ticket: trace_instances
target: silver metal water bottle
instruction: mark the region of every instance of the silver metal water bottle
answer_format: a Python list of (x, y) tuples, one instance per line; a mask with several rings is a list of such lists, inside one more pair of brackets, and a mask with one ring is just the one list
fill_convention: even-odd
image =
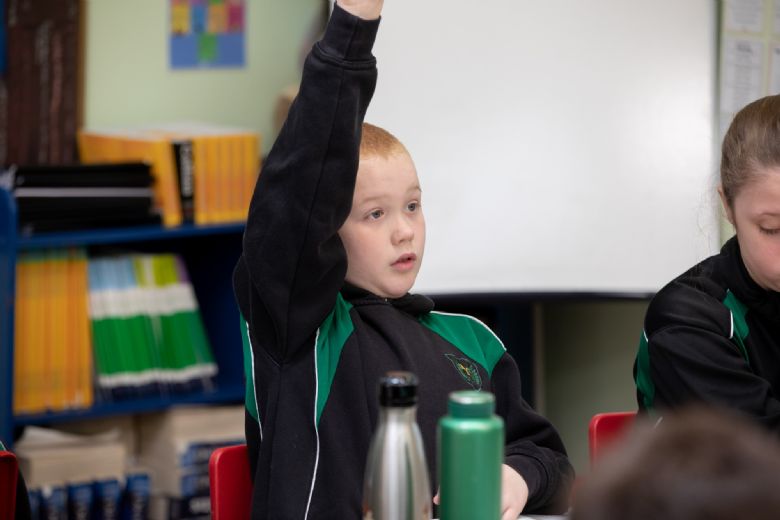
[(430, 520), (432, 504), (428, 472), (421, 435), (416, 421), (417, 397), (417, 378), (410, 372), (395, 371), (387, 373), (379, 382), (380, 419), (370, 446), (366, 467), (363, 496), (363, 520)]

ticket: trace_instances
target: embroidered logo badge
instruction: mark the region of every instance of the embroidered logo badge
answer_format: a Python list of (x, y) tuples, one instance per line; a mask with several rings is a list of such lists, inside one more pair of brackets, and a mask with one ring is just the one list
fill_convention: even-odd
[(452, 354), (444, 354), (451, 362), (458, 372), (469, 385), (475, 390), (481, 390), (482, 381), (478, 370), (474, 362), (466, 358), (460, 358)]

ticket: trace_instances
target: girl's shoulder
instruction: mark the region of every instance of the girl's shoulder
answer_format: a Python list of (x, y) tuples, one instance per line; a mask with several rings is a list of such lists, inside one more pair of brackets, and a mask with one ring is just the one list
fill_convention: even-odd
[(667, 284), (654, 296), (649, 305), (645, 319), (645, 332), (649, 335), (667, 327), (688, 326), (728, 334), (731, 326), (731, 312), (725, 304), (729, 291), (721, 270), (719, 254), (701, 262)]

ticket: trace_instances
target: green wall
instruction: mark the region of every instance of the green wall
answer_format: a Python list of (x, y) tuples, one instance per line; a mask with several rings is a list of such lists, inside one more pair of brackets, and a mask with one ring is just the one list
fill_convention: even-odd
[(599, 412), (636, 410), (635, 389), (632, 374), (632, 367), (648, 301), (618, 301), (548, 303), (541, 305), (541, 334), (538, 339), (542, 345), (541, 369), (544, 413), (558, 429), (578, 474), (585, 474), (588, 470), (587, 426), (591, 416)]
[(247, 0), (246, 67), (239, 69), (171, 70), (168, 65), (168, 0), (85, 0), (87, 9), (85, 63), (84, 122), (86, 127), (140, 126), (181, 121), (200, 121), (254, 129), (261, 133), (263, 150), (267, 152), (275, 136), (272, 117), (277, 96), (284, 87), (299, 82), (302, 56), (305, 52), (310, 33), (317, 31), (318, 17), (324, 8), (324, 0)]

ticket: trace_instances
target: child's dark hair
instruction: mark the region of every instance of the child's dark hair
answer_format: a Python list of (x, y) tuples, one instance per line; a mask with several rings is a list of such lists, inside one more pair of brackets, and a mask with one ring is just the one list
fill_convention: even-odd
[(773, 520), (780, 517), (780, 493), (776, 490), (780, 477), (780, 446), (777, 440), (744, 417), (731, 412), (697, 409), (688, 409), (666, 415), (655, 428), (652, 421), (640, 421), (637, 427), (597, 465), (578, 492), (574, 502), (572, 520), (595, 520), (615, 518), (638, 520)]
[(729, 207), (733, 207), (733, 202), (740, 189), (758, 174), (759, 169), (780, 166), (780, 94), (762, 98), (747, 105), (738, 112), (732, 121), (723, 141), (720, 172), (723, 195)]

